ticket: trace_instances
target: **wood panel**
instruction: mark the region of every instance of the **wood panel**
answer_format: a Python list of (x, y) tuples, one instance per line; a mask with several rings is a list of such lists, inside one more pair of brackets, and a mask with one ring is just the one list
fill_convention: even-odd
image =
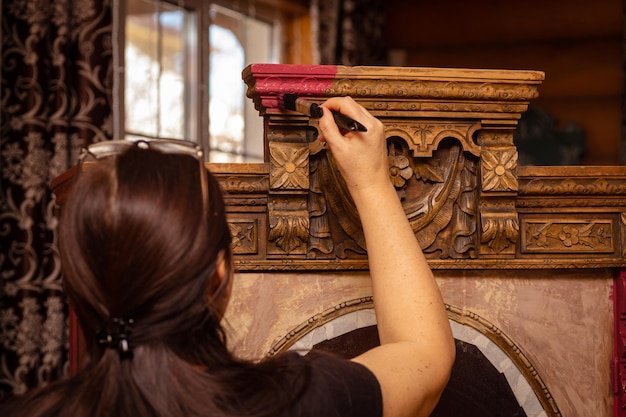
[(463, 68), (498, 68), (515, 70), (520, 69), (540, 70), (546, 72), (546, 78), (539, 91), (539, 98), (571, 98), (609, 96), (619, 96), (622, 92), (624, 76), (622, 69), (622, 43), (620, 39), (606, 38), (596, 38), (565, 42), (535, 43), (528, 43), (508, 45), (487, 45), (436, 47), (428, 47), (406, 50), (405, 66), (425, 66)]
[(584, 98), (577, 99), (571, 98), (542, 100), (541, 97), (534, 102), (545, 109), (550, 115), (556, 119), (560, 127), (570, 122), (574, 122), (584, 130), (586, 135), (586, 148), (581, 159), (582, 165), (619, 165), (619, 155), (617, 151), (620, 146), (622, 112), (621, 107), (622, 100), (620, 96), (612, 97)]
[(618, 0), (580, 1), (557, 0), (551, 1), (504, 2), (492, 0), (415, 3), (393, 0), (388, 5), (388, 46), (394, 52), (394, 65), (469, 68), (534, 69), (546, 72), (546, 78), (539, 91), (539, 98), (533, 103), (544, 108), (561, 124), (572, 122), (584, 128), (586, 150), (581, 161), (581, 165), (618, 165), (622, 138), (622, 98), (624, 87), (622, 2)]
[(622, 29), (622, 2), (618, 0), (549, 0), (508, 1), (494, 0), (480, 0), (476, 1), (452, 0), (441, 2), (413, 2), (402, 0), (388, 0), (386, 4), (389, 24), (387, 28), (387, 36), (390, 47), (407, 48), (455, 45), (511, 44), (520, 42), (614, 36), (621, 37)]

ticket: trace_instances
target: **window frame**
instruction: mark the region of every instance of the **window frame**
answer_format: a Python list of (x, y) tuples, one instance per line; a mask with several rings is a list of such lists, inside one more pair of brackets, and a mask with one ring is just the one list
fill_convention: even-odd
[[(209, 47), (208, 36), (205, 40), (202, 33), (208, 33), (209, 23), (209, 6), (207, 2), (200, 0), (185, 0), (184, 5), (174, 1), (164, 0), (154, 0), (166, 2), (196, 13), (196, 21), (187, 26), (185, 46), (195, 41), (198, 52), (197, 56), (190, 48), (185, 50), (186, 61), (184, 89), (185, 93), (183, 98), (186, 112), (193, 113), (186, 119), (194, 123), (185, 123), (184, 139), (197, 141), (206, 151), (210, 151), (208, 133), (202, 135), (202, 132), (208, 132), (208, 103), (209, 93), (208, 89)], [(114, 44), (118, 47), (113, 57), (115, 70), (114, 74), (113, 103), (114, 123), (113, 132), (114, 138), (125, 138), (127, 133), (126, 128), (126, 118), (125, 93), (126, 89), (125, 72), (125, 49), (126, 41), (125, 28), (127, 12), (127, 1), (119, 0), (114, 8), (113, 26), (113, 34), (118, 37)], [(197, 85), (193, 85), (197, 79)]]
[[(186, 112), (192, 112), (188, 119), (191, 123), (185, 123), (184, 138), (198, 142), (205, 151), (205, 159), (209, 161), (211, 150), (209, 124), (209, 101), (210, 95), (209, 86), (210, 62), (209, 27), (211, 23), (211, 5), (216, 5), (250, 17), (272, 23), (277, 29), (275, 43), (277, 44), (279, 61), (287, 63), (311, 63), (311, 50), (310, 39), (302, 35), (310, 21), (309, 0), (240, 0), (236, 2), (225, 0), (157, 0), (163, 1), (196, 13), (197, 18), (193, 27), (189, 27), (188, 40), (196, 42), (197, 57), (189, 50), (185, 51), (187, 62), (184, 87), (185, 91), (184, 99)], [(125, 100), (125, 45), (126, 41), (125, 30), (127, 11), (127, 0), (113, 0), (113, 41), (116, 46), (113, 55), (113, 137), (117, 139), (126, 137), (125, 118), (126, 111)], [(297, 56), (292, 52), (297, 49), (290, 41), (296, 31), (297, 42), (303, 47)], [(244, 144), (249, 139), (244, 133)]]

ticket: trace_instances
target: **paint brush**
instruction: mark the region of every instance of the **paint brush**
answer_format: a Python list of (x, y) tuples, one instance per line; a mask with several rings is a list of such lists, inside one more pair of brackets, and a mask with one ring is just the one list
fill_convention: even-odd
[[(294, 94), (285, 94), (283, 98), (284, 106), (287, 110), (292, 110), (316, 119), (323, 117), (323, 109), (316, 103), (299, 97)], [(338, 127), (350, 131), (366, 132), (367, 131), (366, 127), (357, 121), (336, 111), (331, 112)]]

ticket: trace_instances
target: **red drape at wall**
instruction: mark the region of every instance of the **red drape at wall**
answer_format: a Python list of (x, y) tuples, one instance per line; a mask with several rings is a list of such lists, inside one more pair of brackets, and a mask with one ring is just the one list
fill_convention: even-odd
[(77, 1), (63, 0), (34, 1), (20, 0), (2, 0), (2, 51), (0, 137), (0, 277), (0, 400), (54, 380), (67, 372), (67, 309), (62, 290), (60, 261), (56, 245), (57, 215), (49, 187), (50, 181), (73, 164), (80, 147), (85, 144), (112, 138), (112, 16), (110, 0)]

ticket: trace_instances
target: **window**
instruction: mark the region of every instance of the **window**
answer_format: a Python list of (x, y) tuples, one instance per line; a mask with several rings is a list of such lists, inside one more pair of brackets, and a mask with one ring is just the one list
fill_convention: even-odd
[(200, 0), (189, 0), (174, 3), (162, 0), (127, 0), (124, 23), (123, 103), (119, 103), (120, 134), (128, 139), (153, 138), (170, 138), (192, 140), (202, 144), (211, 162), (257, 162), (263, 160), (263, 124), (250, 99), (245, 97), (245, 87), (240, 72), (251, 62), (278, 62), (279, 52), (278, 44), (280, 24), (277, 19), (265, 19)]
[(245, 86), (241, 77), (241, 72), (249, 63), (260, 62), (277, 62), (274, 44), (274, 32), (272, 24), (213, 4), (210, 11), (211, 21), (209, 32), (210, 57), (209, 86), (210, 97), (209, 104), (210, 140), (211, 160), (217, 162), (232, 162), (233, 156), (237, 162), (246, 161), (263, 161), (263, 124), (250, 99), (245, 98)]
[(192, 123), (188, 116), (193, 105), (188, 96), (192, 93), (185, 88), (185, 80), (198, 78), (193, 69), (192, 62), (197, 52), (190, 49), (193, 39), (193, 30), (189, 29), (196, 24), (197, 15), (180, 7), (163, 2), (152, 2), (144, 0), (130, 0), (128, 4), (133, 13), (128, 13), (125, 28), (125, 95), (125, 132), (128, 137), (138, 137), (189, 139), (196, 133), (191, 129)]

